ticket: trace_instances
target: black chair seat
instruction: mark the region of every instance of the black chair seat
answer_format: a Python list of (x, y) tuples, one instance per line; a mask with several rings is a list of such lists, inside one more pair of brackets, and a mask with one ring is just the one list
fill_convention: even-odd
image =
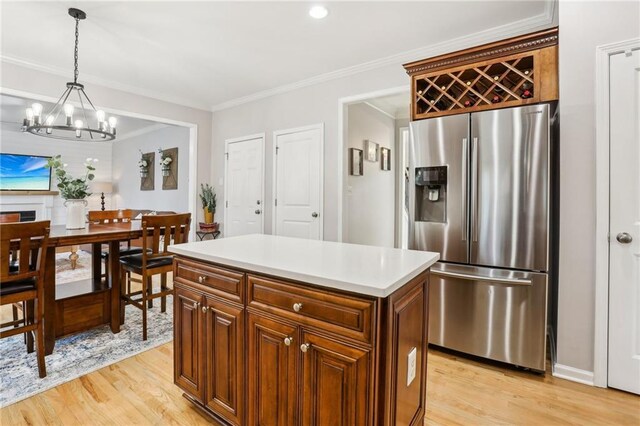
[(30, 278), (28, 279), (12, 282), (4, 283), (0, 285), (0, 296), (6, 296), (12, 294), (36, 289), (36, 278)]
[[(142, 253), (143, 249), (139, 247), (130, 247), (128, 248), (120, 249), (120, 257), (138, 254)], [(101, 252), (101, 258), (103, 259), (107, 259), (108, 257), (108, 252)], [(146, 251), (151, 252), (149, 249)]]
[[(137, 269), (142, 269), (142, 264), (143, 254), (141, 253), (139, 254), (131, 255), (120, 258), (120, 264), (131, 267)], [(147, 259), (147, 268), (149, 269), (164, 266), (172, 265), (173, 261), (173, 256), (163, 256)]]

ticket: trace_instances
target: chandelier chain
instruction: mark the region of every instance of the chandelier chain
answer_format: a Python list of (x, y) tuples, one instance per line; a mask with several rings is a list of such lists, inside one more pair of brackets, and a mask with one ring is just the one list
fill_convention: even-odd
[(74, 60), (74, 83), (77, 83), (78, 75), (79, 75), (78, 64), (78, 53), (79, 31), (79, 19), (77, 18), (74, 20), (76, 21), (75, 30), (75, 39)]

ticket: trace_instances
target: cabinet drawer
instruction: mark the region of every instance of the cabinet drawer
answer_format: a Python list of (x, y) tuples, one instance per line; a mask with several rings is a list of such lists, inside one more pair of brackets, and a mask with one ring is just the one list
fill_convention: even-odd
[(306, 288), (293, 284), (248, 274), (248, 306), (272, 313), (301, 323), (310, 325), (371, 343), (372, 337), (372, 323), (374, 316), (375, 301), (352, 296), (332, 293), (313, 288)]
[(213, 293), (226, 299), (242, 303), (244, 302), (244, 289), (243, 282), (244, 274), (237, 272), (204, 264), (198, 262), (182, 259), (176, 259), (174, 269), (174, 275), (178, 281), (186, 281), (205, 291)]

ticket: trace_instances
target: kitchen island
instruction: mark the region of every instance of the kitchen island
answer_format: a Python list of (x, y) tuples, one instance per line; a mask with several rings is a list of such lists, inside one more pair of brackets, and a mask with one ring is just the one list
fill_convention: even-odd
[(413, 251), (263, 235), (245, 236), (171, 246), (170, 250), (177, 255), (174, 264), (174, 380), (186, 397), (220, 424), (245, 425), (397, 425), (422, 424), (425, 413), (428, 309), (427, 288), (429, 269), (440, 257), (437, 253)]

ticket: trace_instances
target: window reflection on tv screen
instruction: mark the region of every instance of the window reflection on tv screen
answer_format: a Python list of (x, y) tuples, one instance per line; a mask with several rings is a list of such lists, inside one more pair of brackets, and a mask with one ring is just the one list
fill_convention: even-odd
[(50, 186), (51, 170), (45, 166), (49, 157), (24, 155), (8, 154), (1, 153), (0, 156), (0, 190), (49, 190)]

